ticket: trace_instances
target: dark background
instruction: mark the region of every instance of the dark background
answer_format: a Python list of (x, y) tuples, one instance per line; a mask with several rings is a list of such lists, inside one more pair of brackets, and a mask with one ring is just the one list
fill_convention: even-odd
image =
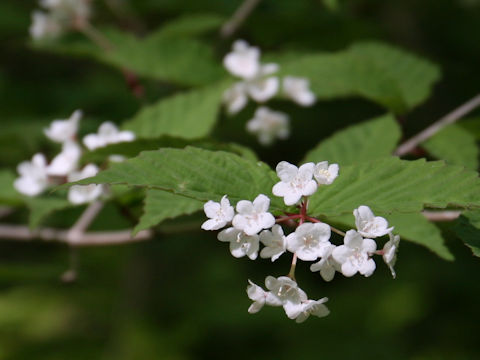
[[(214, 234), (193, 230), (181, 232), (187, 227), (198, 228), (203, 218), (194, 216), (174, 222), (160, 229), (161, 234), (148, 243), (107, 248), (82, 249), (73, 254), (67, 247), (49, 244), (4, 242), (0, 243), (0, 359), (14, 360), (33, 359), (228, 359), (261, 358), (284, 359), (315, 357), (327, 359), (377, 358), (384, 359), (480, 359), (478, 302), (480, 285), (475, 277), (480, 269), (480, 262), (451, 234), (448, 223), (441, 226), (448, 240), (447, 244), (457, 259), (453, 263), (445, 262), (423, 248), (406, 242), (401, 243), (396, 280), (392, 280), (387, 268), (378, 262), (376, 273), (370, 278), (356, 277), (348, 279), (338, 274), (332, 283), (326, 283), (303, 263), (297, 269), (297, 278), (312, 298), (329, 297), (330, 316), (322, 319), (310, 319), (300, 326), (288, 319), (279, 308), (266, 308), (256, 315), (248, 315), (247, 278), (261, 285), (265, 276), (285, 274), (290, 259), (285, 255), (272, 265), (268, 260), (234, 259), (225, 244), (218, 242)], [(430, 99), (405, 117), (405, 135), (413, 134), (476, 94), (480, 80), (480, 0), (343, 0), (337, 12), (327, 9), (321, 1), (264, 0), (237, 34), (268, 52), (293, 51), (339, 50), (358, 40), (375, 39), (405, 48), (438, 64), (443, 74)], [(63, 118), (79, 107), (87, 114), (82, 131), (92, 131), (101, 121), (112, 120), (121, 123), (142, 105), (129, 92), (118, 70), (91, 61), (32, 50), (28, 36), (31, 11), (37, 6), (33, 0), (1, 0), (0, 5), (0, 166), (12, 168), (38, 151), (55, 151), (43, 139), (42, 128), (54, 118)], [(346, 125), (364, 120), (383, 111), (365, 100), (324, 101), (307, 110), (280, 103), (294, 118), (312, 124), (312, 128), (299, 127), (290, 141), (267, 150), (256, 149), (263, 160), (273, 163), (288, 156), (292, 160), (298, 159), (321, 138)], [(241, 1), (217, 0), (137, 0), (129, 2), (146, 33), (178, 16), (196, 12), (210, 12), (230, 17)], [(132, 226), (116, 206), (109, 204), (92, 227), (98, 229), (114, 229)], [(148, 102), (176, 88), (144, 79)], [(94, 1), (96, 12), (93, 22), (99, 25), (118, 23), (101, 1)], [(60, 276), (68, 268), (71, 255), (78, 260), (78, 281), (70, 284), (61, 283)], [(75, 209), (56, 214), (48, 223), (67, 227), (82, 210)], [(221, 41), (216, 33), (204, 37), (217, 51), (219, 63), (230, 47), (230, 41)], [(218, 131), (222, 136), (250, 145), (255, 141), (245, 135), (235, 135), (221, 122)], [(26, 216), (26, 210), (15, 215), (15, 220), (20, 221)]]

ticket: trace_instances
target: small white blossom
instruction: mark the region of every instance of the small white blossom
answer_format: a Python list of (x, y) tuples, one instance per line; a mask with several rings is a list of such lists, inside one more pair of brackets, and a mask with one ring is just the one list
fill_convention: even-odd
[(266, 107), (259, 107), (256, 111), (254, 117), (248, 121), (246, 126), (248, 131), (253, 134), (257, 135), (259, 142), (263, 145), (270, 145), (276, 138), (281, 139), (286, 139), (289, 135), (290, 132), (289, 127), (289, 119), (287, 114), (281, 112), (273, 111)]
[(286, 246), (287, 244), (282, 227), (279, 225), (274, 225), (271, 230), (265, 230), (260, 233), (260, 240), (265, 246), (260, 253), (261, 258), (271, 258), (272, 262), (279, 258), (286, 250)]
[(110, 122), (105, 122), (100, 125), (97, 134), (89, 134), (84, 137), (83, 140), (84, 145), (90, 150), (93, 150), (97, 148), (104, 147), (110, 144), (125, 142), (129, 142), (135, 140), (135, 134), (130, 131), (119, 131), (117, 127), (114, 123)]
[(245, 40), (238, 40), (233, 43), (233, 51), (229, 53), (224, 57), (223, 64), (230, 73), (241, 78), (246, 79), (252, 78), (258, 73), (260, 66), (259, 62), (260, 54), (260, 50), (256, 47), (250, 46)]
[(242, 231), (232, 227), (230, 227), (221, 231), (217, 236), (218, 240), (230, 243), (230, 251), (233, 256), (239, 258), (244, 256), (248, 256), (251, 260), (255, 260), (258, 256), (259, 244), (259, 237), (255, 234), (251, 235), (247, 235)]
[(48, 187), (47, 164), (46, 157), (42, 154), (38, 153), (33, 156), (31, 161), (24, 161), (17, 166), (17, 170), (20, 175), (21, 176), (14, 181), (14, 186), (17, 191), (28, 196), (36, 196), (43, 192)]
[(339, 168), (338, 164), (328, 164), (328, 161), (323, 161), (315, 164), (314, 176), (317, 181), (319, 185), (327, 185), (332, 184), (337, 177), (339, 172)]
[[(68, 200), (73, 204), (82, 204), (89, 203), (95, 200), (99, 197), (104, 193), (104, 186), (100, 184), (90, 184), (88, 185), (74, 185), (70, 187), (68, 194)], [(95, 176), (99, 170), (97, 166), (93, 164), (87, 164), (82, 170), (77, 172), (73, 172), (68, 175), (68, 181), (73, 182), (85, 179), (91, 177)]]
[(76, 135), (78, 128), (78, 124), (82, 116), (82, 112), (79, 110), (75, 110), (69, 119), (61, 120), (55, 120), (51, 123), (49, 127), (44, 130), (45, 135), (51, 140), (55, 142), (62, 143), (68, 141), (73, 141)]
[(116, 163), (121, 163), (127, 160), (127, 158), (125, 156), (117, 154), (113, 154), (108, 156), (108, 161)]
[(283, 161), (277, 164), (276, 171), (278, 176), (281, 180), (279, 183), (275, 184), (272, 190), (273, 194), (280, 197), (284, 197), (284, 201), (286, 205), (292, 205), (298, 202), (302, 196), (308, 196), (313, 194), (317, 189), (317, 183), (313, 180), (314, 164), (312, 163), (308, 163), (304, 164), (299, 168), (285, 161)]
[(253, 281), (248, 280), (250, 285), (247, 288), (247, 292), (248, 296), (253, 302), (247, 311), (252, 314), (256, 313), (261, 310), (262, 307), (266, 304), (272, 306), (281, 306), (282, 304), (280, 300), (276, 297), (271, 294), (271, 292), (267, 292), (262, 288), (252, 282)]
[(246, 84), (243, 82), (237, 82), (230, 88), (225, 91), (223, 97), (223, 101), (226, 105), (228, 113), (233, 115), (237, 113), (243, 109), (246, 105), (248, 101), (246, 90)]
[(29, 29), (30, 36), (35, 40), (58, 37), (62, 31), (62, 27), (55, 18), (54, 19), (51, 15), (41, 11), (36, 10), (32, 14), (32, 23)]
[(254, 199), (253, 203), (246, 200), (239, 201), (236, 206), (237, 213), (234, 217), (232, 223), (235, 228), (243, 231), (248, 235), (254, 235), (263, 229), (271, 228), (275, 223), (275, 219), (272, 214), (268, 212), (268, 209), (270, 204), (270, 200), (267, 196), (260, 194)]
[[(61, 20), (65, 22), (70, 21), (85, 21), (90, 15), (91, 11), (90, 4), (91, 0), (41, 0), (40, 5), (44, 8), (50, 11), (52, 15)], [(73, 25), (68, 23), (65, 25)]]
[(370, 258), (370, 255), (376, 251), (376, 244), (374, 240), (370, 239), (363, 239), (361, 235), (354, 230), (349, 230), (346, 234), (344, 240), (344, 245), (338, 246), (333, 250), (332, 255), (335, 261), (337, 261), (341, 266), (341, 271), (345, 276), (350, 277), (358, 272), (367, 277), (373, 274), (376, 267), (374, 260)]
[(52, 176), (66, 176), (77, 169), (78, 165), (82, 152), (80, 146), (76, 142), (70, 141), (65, 141), (62, 146), (62, 150), (52, 161), (49, 165), (47, 169), (47, 173)]
[(304, 106), (308, 106), (313, 105), (316, 99), (314, 93), (310, 90), (309, 85), (309, 80), (305, 78), (302, 78), (290, 76), (286, 76), (283, 80), (283, 90), (284, 94), (298, 104)]
[(297, 283), (289, 277), (283, 276), (276, 278), (272, 276), (268, 276), (265, 281), (266, 287), (271, 293), (282, 305), (288, 317), (292, 319), (296, 318), (303, 310), (302, 302), (307, 301), (308, 297), (304, 291), (298, 287)]
[(333, 250), (337, 247), (334, 245), (329, 245), (325, 250), (324, 254), (322, 255), (322, 259), (318, 262), (311, 265), (309, 269), (313, 272), (319, 271), (322, 278), (326, 281), (330, 281), (334, 278), (335, 272), (341, 270), (339, 264), (333, 259), (332, 254)]
[(234, 209), (231, 205), (226, 195), (224, 195), (221, 200), (220, 203), (212, 201), (211, 200), (204, 204), (204, 211), (206, 215), (210, 219), (206, 221), (202, 224), (201, 228), (205, 230), (217, 230), (225, 227), (228, 223), (232, 221), (234, 214)]
[(367, 206), (362, 205), (357, 209), (354, 210), (353, 213), (355, 217), (355, 223), (359, 233), (365, 237), (374, 238), (379, 237), (385, 235), (393, 230), (393, 227), (388, 228), (388, 224), (387, 220), (379, 216), (375, 217), (371, 209)]
[(296, 323), (301, 323), (305, 321), (310, 315), (316, 316), (321, 318), (327, 316), (330, 312), (324, 303), (328, 301), (328, 298), (325, 297), (316, 301), (314, 300), (308, 300), (304, 301), (301, 305), (301, 311), (296, 318)]
[(287, 236), (287, 249), (291, 252), (296, 254), (299, 259), (306, 261), (313, 261), (320, 257), (322, 257), (328, 249), (331, 244), (329, 241), (331, 234), (330, 226), (324, 223), (304, 223), (296, 228), (295, 232), (292, 233)]
[(279, 81), (278, 77), (268, 76), (278, 71), (278, 65), (273, 63), (261, 65), (258, 72), (253, 78), (246, 80), (246, 90), (251, 98), (255, 101), (261, 103), (265, 102), (274, 96), (278, 92), (279, 86)]
[(392, 274), (392, 277), (395, 278), (396, 274), (394, 268), (395, 263), (397, 258), (397, 253), (400, 240), (400, 236), (398, 235), (394, 235), (391, 233), (389, 233), (390, 241), (386, 242), (383, 248), (383, 259), (388, 266)]

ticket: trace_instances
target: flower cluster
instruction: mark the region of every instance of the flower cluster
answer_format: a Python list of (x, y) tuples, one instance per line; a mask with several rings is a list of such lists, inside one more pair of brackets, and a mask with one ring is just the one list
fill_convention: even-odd
[[(225, 194), (219, 203), (210, 200), (203, 206), (208, 219), (201, 227), (206, 230), (223, 230), (218, 233), (218, 240), (229, 243), (231, 255), (238, 258), (246, 256), (254, 261), (260, 253), (260, 258), (270, 258), (272, 262), (278, 259), (282, 254), (289, 252), (293, 254), (291, 269), (287, 276), (274, 277), (268, 276), (265, 281), (266, 290), (250, 281), (247, 290), (248, 296), (253, 302), (248, 311), (255, 314), (265, 305), (282, 306), (289, 318), (302, 322), (311, 315), (322, 317), (328, 315), (329, 309), (323, 304), (329, 299), (311, 300), (302, 289), (298, 287), (295, 277), (296, 260), (310, 261), (314, 262), (310, 267), (311, 272), (319, 272), (325, 281), (331, 281), (338, 271), (348, 278), (358, 273), (367, 277), (373, 274), (376, 267), (373, 255), (381, 255), (395, 278), (394, 265), (400, 237), (392, 233), (393, 227), (389, 227), (386, 219), (375, 215), (368, 206), (363, 205), (354, 210), (356, 229), (349, 230), (345, 233), (307, 214), (308, 210), (308, 197), (314, 194), (320, 187), (332, 184), (339, 174), (339, 166), (325, 161), (317, 163), (307, 163), (298, 167), (282, 160), (275, 168), (280, 181), (273, 186), (272, 191), (273, 195), (282, 197), (286, 206), (298, 205), (299, 213), (286, 213), (276, 217), (269, 212), (270, 200), (266, 195), (260, 194), (253, 201), (241, 200), (233, 207)], [(390, 236), (382, 250), (378, 250), (375, 239), (386, 235)], [(343, 243), (338, 245), (332, 243), (332, 231), (343, 236)], [(280, 223), (293, 225), (295, 229), (286, 235)]]
[(32, 23), (30, 27), (30, 34), (34, 40), (49, 38), (53, 38), (57, 37), (67, 30), (76, 26), (80, 26), (87, 21), (91, 13), (90, 4), (91, 0), (40, 0), (39, 4), (44, 10), (35, 10), (32, 14)]
[[(31, 161), (24, 161), (18, 165), (17, 170), (20, 176), (14, 181), (14, 186), (17, 191), (28, 196), (37, 196), (46, 190), (49, 186), (63, 183), (76, 181), (96, 175), (99, 169), (95, 164), (87, 164), (82, 170), (79, 166), (83, 150), (77, 139), (78, 126), (83, 113), (77, 109), (68, 119), (53, 121), (48, 128), (44, 129), (44, 133), (49, 140), (62, 145), (62, 150), (48, 163), (45, 155), (38, 153), (34, 155)], [(119, 131), (113, 123), (106, 122), (101, 125), (97, 134), (86, 135), (83, 139), (83, 143), (89, 150), (115, 143), (134, 140), (135, 136), (131, 131)], [(89, 184), (91, 185), (75, 185), (69, 188), (68, 199), (72, 204), (81, 204), (90, 202), (101, 196), (105, 192), (104, 185)]]
[[(258, 103), (263, 103), (269, 100), (279, 92), (280, 86), (280, 79), (274, 75), (279, 69), (278, 65), (274, 63), (261, 64), (260, 59), (260, 50), (256, 47), (251, 46), (243, 40), (238, 40), (234, 42), (232, 51), (225, 56), (223, 62), (226, 69), (233, 75), (241, 79), (224, 92), (224, 101), (228, 113), (233, 114), (237, 113), (245, 107), (249, 98)], [(262, 105), (256, 111), (254, 117), (247, 124), (247, 130), (258, 137), (259, 142), (264, 145), (270, 145), (276, 138), (285, 140), (289, 135), (289, 119), (287, 114), (272, 110)], [(312, 106), (315, 101), (315, 95), (310, 91), (308, 79), (289, 76), (285, 76), (282, 81), (282, 94), (302, 106)]]

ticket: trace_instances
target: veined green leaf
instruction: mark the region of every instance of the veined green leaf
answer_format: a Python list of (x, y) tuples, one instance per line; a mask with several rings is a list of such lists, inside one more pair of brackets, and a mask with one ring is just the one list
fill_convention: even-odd
[(443, 129), (425, 142), (422, 145), (430, 154), (439, 159), (445, 160), (447, 163), (466, 166), (466, 167), (474, 170), (478, 169), (479, 150), (476, 141), (475, 136), (457, 124), (453, 124)]
[(191, 214), (203, 208), (204, 202), (195, 199), (174, 194), (170, 192), (159, 190), (149, 189), (146, 194), (144, 209), (144, 214), (143, 214), (134, 230), (135, 233), (154, 226), (167, 219), (172, 219), (178, 216)]
[(462, 214), (457, 220), (453, 230), (456, 234), (472, 251), (473, 255), (480, 257), (480, 213), (479, 209), (474, 211), (469, 211)]
[(207, 135), (215, 124), (220, 107), (222, 93), (224, 89), (225, 85), (222, 83), (198, 90), (192, 90), (188, 92), (174, 95), (160, 100), (155, 104), (142, 108), (131, 120), (124, 124), (124, 128), (130, 130), (134, 131), (138, 138), (157, 138), (165, 135), (187, 139), (195, 139), (203, 137)]
[(434, 83), (439, 79), (440, 73), (437, 67), (431, 63), (394, 47), (379, 43), (368, 42), (356, 44), (344, 51), (332, 54), (324, 53), (306, 55), (294, 60), (286, 62), (282, 67), (281, 74), (307, 77), (311, 82), (311, 87), (319, 99), (329, 99), (337, 97), (356, 96), (361, 96), (378, 103), (397, 113), (401, 113), (416, 106), (425, 100), (428, 96)]
[(320, 143), (312, 150), (307, 154), (303, 162), (318, 162), (326, 160), (332, 163), (337, 163), (341, 166), (349, 165), (368, 161), (391, 155), (397, 144), (401, 136), (400, 128), (391, 114), (380, 117), (352, 126), (338, 132)]
[(78, 184), (99, 183), (124, 184), (164, 190), (203, 201), (213, 200), (218, 201), (226, 194), (233, 203), (243, 199), (252, 200), (261, 193), (271, 197), (271, 209), (280, 210), (285, 208), (282, 199), (273, 196), (271, 192), (272, 187), (278, 180), (277, 176), (266, 164), (246, 159), (234, 154), (222, 151), (212, 151), (191, 147), (183, 149), (174, 149), (166, 148), (155, 151), (142, 152), (138, 157), (113, 165), (107, 170), (100, 172), (97, 176), (77, 182)]
[(334, 216), (349, 213), (359, 206), (364, 205), (370, 206), (374, 212), (382, 213), (409, 212), (419, 212), (425, 207), (444, 208), (450, 205), (461, 208), (480, 208), (480, 180), (476, 172), (465, 170), (463, 167), (448, 165), (441, 161), (427, 162), (423, 159), (412, 161), (406, 161), (394, 157), (376, 160), (366, 163), (341, 167), (339, 175), (332, 185), (321, 186), (318, 190), (310, 199), (310, 212), (314, 215)]
[(388, 215), (378, 214), (388, 219), (390, 226), (394, 226), (394, 233), (400, 235), (402, 239), (405, 239), (418, 244), (424, 246), (439, 256), (446, 260), (454, 260), (454, 257), (444, 243), (444, 241), (439, 228), (429, 221), (420, 213), (404, 214), (397, 213)]
[(106, 51), (92, 44), (86, 39), (33, 44), (34, 48), (67, 54), (92, 57), (97, 60), (117, 67), (123, 70), (127, 69), (139, 75), (187, 86), (196, 86), (209, 84), (219, 80), (224, 76), (224, 72), (219, 61), (214, 58), (212, 48), (198, 40), (185, 37), (161, 36), (154, 32), (142, 40), (127, 33), (107, 28), (103, 33), (112, 45), (112, 50)]

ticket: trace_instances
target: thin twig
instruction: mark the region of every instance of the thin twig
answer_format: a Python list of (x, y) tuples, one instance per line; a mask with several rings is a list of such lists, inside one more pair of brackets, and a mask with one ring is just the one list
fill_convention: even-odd
[(223, 38), (227, 38), (233, 35), (248, 17), (259, 3), (262, 0), (244, 0), (243, 2), (228, 21), (221, 27), (220, 33)]
[(104, 203), (100, 201), (95, 201), (88, 206), (74, 225), (69, 229), (67, 236), (70, 243), (73, 243), (81, 238), (103, 207)]
[(40, 241), (63, 243), (76, 247), (91, 246), (101, 246), (116, 245), (137, 242), (147, 240), (153, 236), (153, 232), (146, 230), (140, 232), (134, 237), (131, 235), (132, 229), (117, 231), (104, 231), (83, 233), (81, 238), (77, 238), (72, 242), (68, 235), (70, 230), (66, 230), (51, 228), (42, 228), (34, 230), (30, 230), (27, 226), (19, 225), (0, 225), (0, 239), (10, 240), (27, 241), (42, 240)]
[(402, 156), (408, 153), (414, 149), (420, 144), (431, 137), (446, 126), (451, 124), (457, 121), (480, 105), (480, 93), (462, 105), (446, 115), (419, 133), (399, 146), (394, 153), (395, 155)]
[(100, 48), (107, 52), (111, 51), (115, 48), (108, 38), (107, 38), (99, 31), (92, 25), (87, 21), (85, 21), (75, 27), (78, 31), (82, 33)]
[(431, 221), (438, 222), (448, 221), (452, 221), (456, 219), (461, 215), (461, 211), (430, 211), (426, 210), (422, 212), (422, 215), (426, 218)]

